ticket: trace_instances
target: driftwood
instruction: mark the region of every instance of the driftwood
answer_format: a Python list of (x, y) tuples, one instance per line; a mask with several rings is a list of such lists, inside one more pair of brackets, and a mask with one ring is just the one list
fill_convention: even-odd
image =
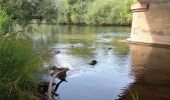
[[(49, 84), (48, 89), (48, 100), (53, 100), (53, 96), (56, 95), (55, 93), (57, 90), (60, 84), (64, 81), (67, 81), (65, 80), (66, 76), (66, 72), (70, 69), (66, 68), (57, 68), (53, 71), (55, 72), (51, 74), (52, 76), (52, 77)], [(54, 84), (53, 83), (55, 78), (57, 78), (61, 80), (59, 83), (55, 84), (56, 86), (53, 92), (53, 86)]]

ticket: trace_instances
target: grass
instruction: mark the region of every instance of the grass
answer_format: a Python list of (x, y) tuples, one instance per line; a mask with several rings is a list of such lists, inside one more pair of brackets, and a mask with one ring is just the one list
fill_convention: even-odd
[(132, 98), (132, 100), (139, 100), (139, 98), (136, 92), (134, 95), (133, 93), (129, 91)]
[(0, 38), (0, 100), (30, 100), (36, 98), (33, 94), (37, 91), (37, 87), (39, 83), (40, 79), (38, 75), (37, 76), (37, 72), (41, 64), (41, 62), (40, 57), (37, 56), (32, 53), (32, 46), (30, 42), (26, 40), (12, 39), (4, 39)]

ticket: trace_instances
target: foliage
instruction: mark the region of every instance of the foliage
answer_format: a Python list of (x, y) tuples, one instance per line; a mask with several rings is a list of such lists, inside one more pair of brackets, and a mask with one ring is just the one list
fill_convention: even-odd
[(60, 0), (58, 4), (58, 10), (59, 14), (58, 15), (58, 19), (59, 23), (74, 24), (87, 24), (104, 25), (129, 25), (131, 22), (132, 18), (132, 14), (130, 8), (131, 4), (132, 4), (137, 1), (135, 0)]
[(36, 91), (39, 80), (39, 76), (37, 74), (37, 70), (39, 69), (40, 65), (40, 59), (39, 57), (34, 55), (31, 50), (32, 50), (30, 42), (26, 41), (28, 40), (10, 39), (1, 39), (0, 42), (0, 85), (0, 99), (3, 100), (17, 100), (21, 99), (26, 100), (26, 98), (29, 100), (34, 97), (33, 94), (34, 91)]
[(71, 17), (70, 15), (72, 23), (77, 24), (75, 23), (85, 24), (86, 22), (85, 23), (85, 18), (87, 11), (88, 5), (93, 1), (85, 0), (87, 1), (83, 0), (85, 1), (80, 0), (76, 0), (78, 1), (76, 2), (75, 3), (71, 5)]
[(42, 18), (42, 20), (44, 20), (48, 22), (52, 22), (52, 21), (57, 19), (58, 9), (57, 11), (56, 3), (52, 0), (36, 0), (38, 1), (34, 2), (34, 12), (33, 16), (41, 16)]
[[(56, 8), (55, 3), (51, 0), (0, 0), (0, 4), (1, 8), (2, 9), (6, 10), (8, 15), (13, 19), (16, 20), (20, 21), (19, 22), (24, 24), (26, 22), (31, 20), (32, 18), (37, 17), (43, 17), (45, 19), (47, 18), (49, 21), (49, 17), (48, 17), (46, 17), (48, 13), (48, 16), (56, 16), (55, 9), (56, 11)], [(50, 17), (51, 18), (56, 18), (54, 17)]]
[(31, 12), (34, 12), (33, 6), (31, 2), (28, 2), (28, 0), (0, 0), (0, 4), (1, 8), (2, 9), (7, 11), (8, 16), (14, 20), (16, 20), (21, 24), (23, 24), (28, 21), (31, 17), (33, 13)]
[(9, 31), (15, 33), (17, 33), (17, 31), (24, 31), (24, 27), (32, 21), (32, 19), (39, 19), (40, 21), (45, 20), (47, 22), (51, 22), (57, 19), (57, 9), (54, 1), (52, 0), (0, 0), (0, 18), (1, 16), (0, 25), (0, 32), (4, 34), (9, 33)]
[(0, 10), (0, 35), (2, 35), (4, 33), (9, 33), (12, 29), (11, 30), (12, 26), (12, 21), (9, 16), (8, 16), (6, 11), (2, 10)]
[(0, 0), (0, 9), (4, 11), (6, 11), (6, 13), (10, 19), (12, 19), (14, 24), (12, 25), (18, 24), (22, 26), (24, 26), (28, 24), (32, 19), (37, 19), (44, 20), (48, 22), (53, 22), (58, 19), (58, 23), (71, 24), (82, 24), (109, 25), (127, 25), (131, 23), (132, 17), (131, 11), (130, 8), (131, 4), (137, 1), (138, 0)]
[(87, 11), (87, 6), (88, 6), (90, 1), (93, 1), (91, 0), (60, 0), (58, 4), (58, 21), (59, 23), (72, 24), (85, 24), (85, 15)]
[(58, 22), (61, 23), (69, 23), (70, 21), (70, 14), (69, 5), (67, 0), (60, 0), (58, 4)]

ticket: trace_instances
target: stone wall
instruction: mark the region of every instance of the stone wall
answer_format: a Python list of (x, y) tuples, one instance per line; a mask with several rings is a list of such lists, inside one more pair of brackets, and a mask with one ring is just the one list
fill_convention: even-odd
[[(136, 5), (132, 7), (133, 13), (133, 18), (132, 27), (131, 36), (129, 40), (129, 41), (143, 43), (155, 44), (159, 44), (170, 45), (170, 0), (149, 0), (154, 2), (146, 3), (141, 3)], [(140, 0), (143, 1), (148, 1), (146, 0)], [(161, 1), (163, 2), (158, 2)]]

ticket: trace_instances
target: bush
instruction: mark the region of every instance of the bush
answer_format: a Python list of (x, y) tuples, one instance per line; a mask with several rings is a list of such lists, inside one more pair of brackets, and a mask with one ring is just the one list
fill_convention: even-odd
[(71, 22), (74, 24), (78, 23), (81, 24), (85, 24), (85, 16), (87, 11), (87, 7), (89, 3), (89, 1), (84, 1), (78, 0), (77, 3), (73, 4), (71, 7)]
[(80, 24), (84, 24), (105, 25), (129, 25), (131, 22), (132, 18), (132, 14), (130, 8), (131, 4), (132, 4), (138, 0), (60, 0), (60, 1), (58, 4), (58, 10), (59, 12), (58, 17), (59, 23)]
[(13, 29), (9, 29), (12, 28), (12, 21), (9, 16), (8, 16), (6, 11), (2, 10), (0, 10), (0, 35), (7, 33), (8, 33)]
[(37, 72), (40, 66), (40, 58), (32, 53), (32, 48), (31, 43), (25, 40), (11, 39), (1, 39), (0, 42), (0, 100), (17, 100), (21, 99), (25, 100), (29, 100), (34, 97), (33, 95), (34, 93), (32, 92), (36, 91), (38, 83), (39, 83), (39, 77), (37, 74)]
[(102, 1), (104, 0), (95, 0), (94, 2), (89, 5), (88, 10), (86, 16), (86, 23), (89, 24), (95, 24), (104, 25), (102, 24), (111, 25), (127, 25), (131, 23), (132, 18), (132, 14), (130, 8), (131, 4), (136, 0), (108, 0)]
[(91, 0), (60, 0), (58, 4), (58, 21), (59, 23), (70, 24), (85, 24), (85, 15), (87, 11), (87, 6), (90, 4), (88, 3), (93, 1)]
[(61, 23), (70, 23), (70, 17), (69, 19), (70, 15), (69, 4), (67, 0), (60, 0), (58, 6), (59, 6), (58, 9), (58, 22)]

